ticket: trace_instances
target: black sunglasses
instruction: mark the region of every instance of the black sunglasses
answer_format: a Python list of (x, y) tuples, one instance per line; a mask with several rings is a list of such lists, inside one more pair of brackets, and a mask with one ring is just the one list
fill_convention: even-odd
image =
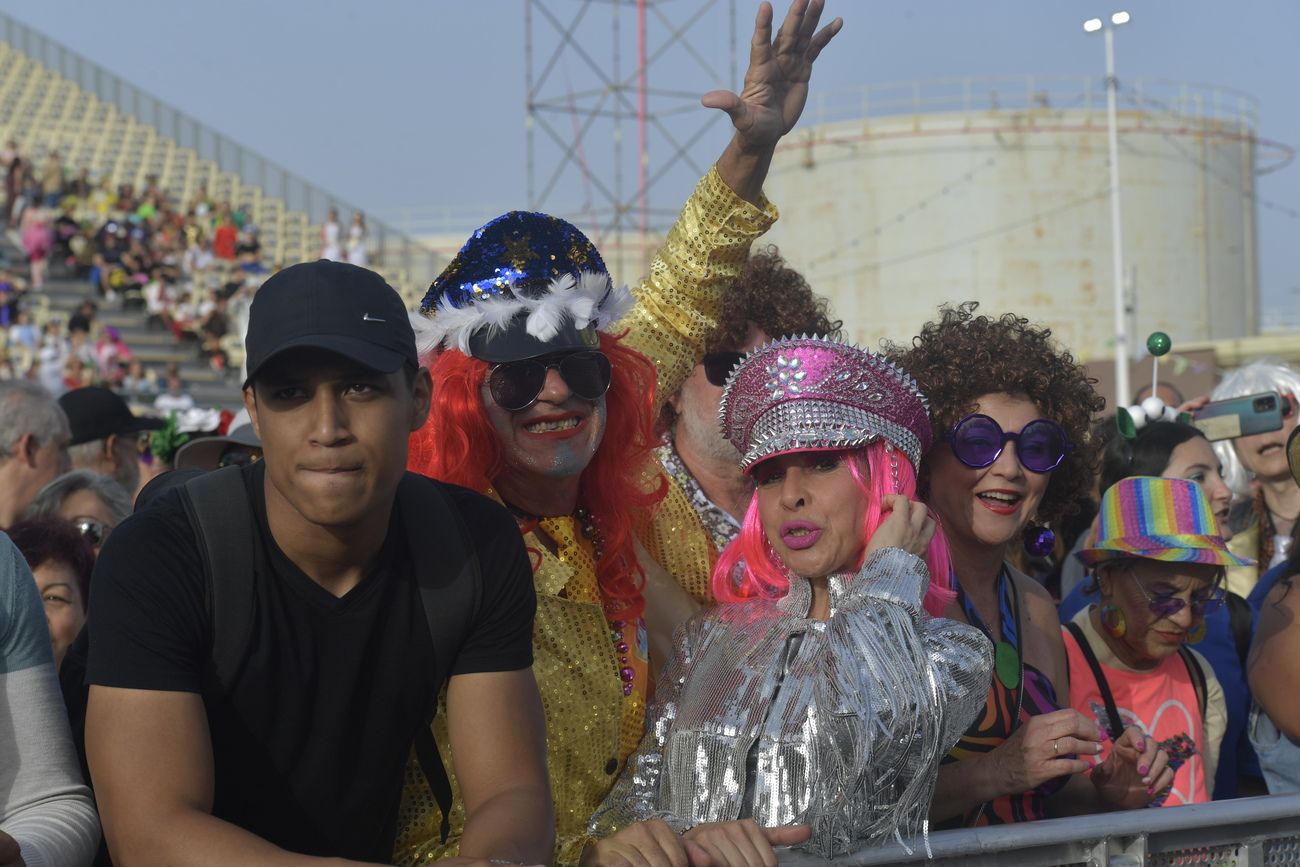
[(744, 357), (744, 353), (732, 351), (707, 353), (701, 360), (708, 382), (715, 387), (724, 387), (728, 376)]
[(1071, 446), (1063, 428), (1055, 422), (1047, 419), (1036, 419), (1025, 425), (1019, 433), (1005, 433), (995, 419), (985, 415), (976, 413), (961, 418), (945, 438), (958, 460), (969, 467), (978, 469), (990, 466), (1001, 456), (1007, 442), (1016, 442), (1016, 456), (1024, 468), (1035, 473), (1050, 472), (1060, 465)]
[(525, 410), (537, 402), (550, 369), (556, 368), (572, 394), (584, 400), (595, 401), (604, 396), (610, 385), (612, 373), (610, 360), (601, 351), (585, 350), (566, 354), (497, 364), (491, 368), (488, 379), (489, 390), (495, 402), (503, 409), (514, 412)]
[(92, 547), (101, 545), (112, 531), (113, 527), (93, 518), (87, 517), (75, 517), (72, 522), (78, 533), (88, 541)]

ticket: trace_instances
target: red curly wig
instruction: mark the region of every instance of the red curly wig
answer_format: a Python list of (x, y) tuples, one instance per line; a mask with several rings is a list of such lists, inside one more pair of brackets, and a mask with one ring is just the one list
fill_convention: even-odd
[[(636, 618), (643, 612), (644, 573), (636, 557), (633, 523), (638, 510), (654, 508), (667, 492), (662, 475), (654, 474), (655, 486), (648, 489), (639, 469), (649, 465), (658, 442), (654, 436), (652, 411), (657, 374), (652, 360), (622, 344), (620, 336), (600, 333), (601, 349), (611, 360), (612, 378), (606, 397), (608, 423), (601, 443), (579, 482), (579, 500), (591, 514), (604, 541), (604, 554), (597, 562), (597, 578), (610, 620)], [(504, 471), (505, 463), (499, 439), (486, 414), (481, 389), (489, 370), (489, 364), (455, 350), (445, 350), (429, 365), (434, 385), (432, 406), (426, 424), (410, 436), (408, 470), (479, 491), (486, 491)]]

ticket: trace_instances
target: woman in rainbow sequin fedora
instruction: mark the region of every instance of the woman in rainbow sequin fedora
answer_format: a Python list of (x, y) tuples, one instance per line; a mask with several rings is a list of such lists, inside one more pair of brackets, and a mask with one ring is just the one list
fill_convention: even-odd
[[(1206, 659), (1188, 647), (1206, 634), (1206, 616), (1224, 605), (1224, 569), (1249, 564), (1229, 551), (1208, 498), (1193, 480), (1144, 476), (1123, 478), (1104, 492), (1094, 535), (1076, 556), (1091, 569), (1101, 602), (1081, 610), (1063, 629), (1069, 665), (1070, 706), (1098, 722), (1114, 741), (1129, 727), (1137, 726), (1145, 737), (1156, 739), (1161, 749), (1147, 772), (1152, 778), (1148, 791), (1155, 796), (1151, 806), (1209, 802), (1227, 714), (1223, 691)], [(1107, 742), (1101, 758), (1112, 748)]]

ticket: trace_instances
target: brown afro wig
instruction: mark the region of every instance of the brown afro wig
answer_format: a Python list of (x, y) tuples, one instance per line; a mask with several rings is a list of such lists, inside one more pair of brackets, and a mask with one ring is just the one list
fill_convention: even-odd
[(724, 294), (717, 327), (706, 342), (706, 352), (735, 351), (743, 345), (747, 337), (748, 323), (752, 321), (771, 338), (807, 335), (838, 337), (843, 323), (829, 318), (827, 300), (815, 294), (803, 275), (788, 266), (775, 246), (769, 245), (752, 254), (738, 279)]
[[(1029, 321), (1010, 312), (997, 318), (976, 314), (977, 302), (969, 302), (956, 306), (941, 306), (939, 320), (926, 323), (909, 348), (889, 345), (886, 352), (915, 378), (929, 401), (937, 441), (962, 417), (974, 411), (977, 399), (985, 394), (1001, 393), (1026, 395), (1043, 415), (1062, 425), (1073, 447), (1053, 474), (1037, 515), (1040, 522), (1055, 523), (1077, 510), (1077, 501), (1089, 492), (1097, 466), (1097, 451), (1089, 432), (1092, 419), (1104, 407), (1104, 400), (1093, 390), (1093, 382), (1070, 354), (1051, 339), (1051, 330), (1031, 325)], [(923, 465), (921, 483), (923, 492), (928, 482)]]

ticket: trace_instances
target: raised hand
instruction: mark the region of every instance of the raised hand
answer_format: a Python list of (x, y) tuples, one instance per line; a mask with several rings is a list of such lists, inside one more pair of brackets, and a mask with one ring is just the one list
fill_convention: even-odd
[(783, 135), (791, 130), (800, 116), (807, 99), (812, 66), (820, 53), (842, 27), (843, 19), (837, 18), (821, 29), (817, 29), (824, 6), (824, 0), (793, 0), (774, 42), (772, 38), (773, 11), (770, 2), (761, 3), (756, 17), (749, 64), (740, 95), (724, 90), (711, 91), (702, 97), (702, 105), (727, 112), (735, 128), (737, 142), (744, 151), (754, 152), (772, 149)]
[(887, 514), (869, 541), (867, 549), (868, 555), (876, 550), (887, 547), (895, 547), (924, 558), (937, 526), (923, 503), (913, 501), (902, 495), (887, 495), (882, 502), (882, 508)]

